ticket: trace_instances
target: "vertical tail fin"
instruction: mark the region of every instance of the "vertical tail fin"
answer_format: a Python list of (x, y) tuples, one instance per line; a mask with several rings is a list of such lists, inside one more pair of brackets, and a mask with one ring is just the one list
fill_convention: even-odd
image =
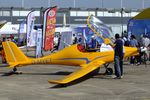
[(4, 49), (7, 62), (11, 65), (13, 65), (17, 63), (27, 61), (28, 59), (21, 50), (17, 47), (15, 43), (8, 41), (2, 43), (3, 45), (3, 47)]

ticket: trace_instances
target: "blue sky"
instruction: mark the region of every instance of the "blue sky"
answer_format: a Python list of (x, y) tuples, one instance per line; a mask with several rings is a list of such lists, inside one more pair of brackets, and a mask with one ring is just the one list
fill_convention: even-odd
[[(0, 7), (13, 7), (11, 6), (18, 7), (22, 7), (22, 6), (26, 8), (41, 7), (45, 7), (52, 6), (56, 5), (61, 8), (75, 7), (86, 8), (114, 8), (118, 9), (121, 8), (121, 1), (122, 1), (122, 7), (125, 8), (138, 9), (142, 9), (143, 7), (146, 8), (150, 7), (150, 0), (6, 0), (0, 0)], [(143, 1), (144, 1), (144, 5), (143, 2)]]

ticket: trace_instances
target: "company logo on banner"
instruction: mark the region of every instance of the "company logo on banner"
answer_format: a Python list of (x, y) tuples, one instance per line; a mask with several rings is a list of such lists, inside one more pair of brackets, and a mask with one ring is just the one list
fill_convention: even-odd
[(44, 50), (50, 50), (54, 48), (54, 38), (56, 23), (56, 17), (57, 7), (56, 6), (52, 8), (48, 8), (45, 12), (44, 15), (44, 19), (43, 30), (44, 28), (43, 33), (43, 46)]
[(34, 11), (32, 11), (28, 14), (27, 19), (27, 46), (31, 47), (29, 46), (35, 46), (35, 41), (36, 35), (34, 31), (34, 26), (35, 16)]

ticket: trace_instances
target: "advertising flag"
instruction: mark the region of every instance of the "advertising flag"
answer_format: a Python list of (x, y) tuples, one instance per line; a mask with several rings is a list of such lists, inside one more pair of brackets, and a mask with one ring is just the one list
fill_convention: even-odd
[(22, 20), (19, 25), (19, 33), (21, 33), (21, 34), (25, 32), (24, 30), (25, 28), (25, 20)]
[(32, 11), (28, 14), (27, 19), (27, 47), (35, 46), (35, 40), (36, 36), (35, 38), (36, 34), (33, 33), (35, 33), (34, 30), (34, 26), (35, 16), (34, 11)]
[(43, 31), (43, 46), (44, 50), (49, 50), (53, 49), (54, 45), (54, 38), (56, 23), (56, 17), (57, 7), (55, 6), (56, 7), (49, 8), (44, 12), (44, 16)]
[(42, 54), (41, 53), (42, 41), (42, 29), (38, 29), (37, 33), (37, 37), (36, 41), (37, 39), (36, 44), (36, 58), (41, 57)]

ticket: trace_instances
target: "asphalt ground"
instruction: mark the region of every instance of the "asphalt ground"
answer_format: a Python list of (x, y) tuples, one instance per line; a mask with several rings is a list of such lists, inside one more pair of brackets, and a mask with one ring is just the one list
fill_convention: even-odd
[[(98, 75), (95, 76), (81, 82), (71, 85), (64, 87), (63, 87), (48, 83), (48, 80), (53, 79), (61, 79), (78, 69), (80, 68), (78, 67), (71, 66), (55, 65), (29, 65), (25, 67), (21, 67), (17, 69), (23, 72), (23, 73), (19, 75), (15, 75), (5, 76), (5, 73), (11, 70), (11, 69), (6, 67), (6, 65), (2, 64), (0, 64), (0, 100), (150, 100), (150, 62), (148, 62), (146, 66), (143, 64), (138, 66), (134, 65), (132, 66), (124, 62), (124, 74), (123, 79), (113, 79), (112, 76), (106, 75), (102, 75), (105, 71), (104, 67), (100, 70)], [(113, 63), (108, 66), (112, 68), (113, 68)]]

